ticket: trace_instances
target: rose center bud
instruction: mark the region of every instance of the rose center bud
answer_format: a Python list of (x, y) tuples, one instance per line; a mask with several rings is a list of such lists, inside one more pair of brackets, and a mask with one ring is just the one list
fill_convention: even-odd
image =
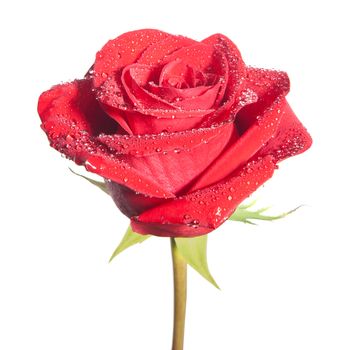
[(217, 75), (208, 73), (208, 74), (202, 72), (197, 70), (191, 66), (179, 59), (178, 59), (165, 65), (162, 70), (160, 74), (159, 81), (159, 86), (166, 87), (171, 87), (179, 89), (183, 89), (192, 88), (200, 86), (210, 86), (214, 84), (218, 79)]

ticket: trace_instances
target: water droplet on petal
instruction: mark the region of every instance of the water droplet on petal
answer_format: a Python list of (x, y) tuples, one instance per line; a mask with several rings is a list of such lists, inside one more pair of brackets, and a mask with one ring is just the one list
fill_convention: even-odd
[(199, 226), (199, 222), (200, 224), (199, 220), (195, 220), (197, 219), (193, 220), (189, 223), (188, 222), (188, 226), (192, 227), (193, 228), (198, 228)]

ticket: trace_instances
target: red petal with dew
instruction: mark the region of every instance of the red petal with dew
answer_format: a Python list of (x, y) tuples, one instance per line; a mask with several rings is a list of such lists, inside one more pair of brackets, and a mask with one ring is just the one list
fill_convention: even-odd
[(109, 41), (96, 55), (96, 59), (94, 65), (94, 86), (99, 87), (110, 77), (111, 77), (122, 68), (136, 62), (147, 48), (153, 44), (158, 43), (167, 38), (172, 37), (172, 35), (158, 30), (148, 29), (141, 30), (138, 30), (125, 33), (114, 39)]
[(272, 176), (275, 168), (275, 164), (272, 155), (252, 161), (234, 175), (225, 180), (215, 185), (168, 201), (144, 212), (140, 215), (132, 218), (131, 224), (134, 231), (143, 234), (150, 234), (162, 236), (179, 237), (192, 237), (207, 234), (222, 224), (234, 211), (239, 204)]
[(175, 133), (164, 133), (156, 135), (137, 135), (133, 136), (101, 135), (98, 140), (120, 155), (123, 154), (122, 159), (133, 167), (143, 173), (150, 178), (157, 178), (157, 182), (165, 189), (173, 193), (178, 193), (191, 183), (213, 160), (219, 156), (222, 151), (237, 133), (234, 129), (234, 123), (227, 123), (216, 128), (201, 129)]
[(298, 119), (287, 102), (284, 104), (284, 112), (274, 137), (263, 147), (259, 153), (259, 155), (264, 156), (270, 153), (279, 162), (285, 159), (299, 154), (306, 151), (312, 144), (312, 140), (310, 135), (306, 129)]
[(41, 95), (38, 104), (38, 112), (42, 121), (42, 127), (47, 134), (52, 147), (56, 149), (80, 165), (84, 164), (88, 170), (106, 178), (122, 184), (128, 182), (128, 186), (135, 191), (159, 198), (170, 198), (175, 196), (164, 188), (152, 178), (147, 178), (143, 172), (133, 168), (122, 159), (119, 159), (109, 152), (106, 146), (99, 142), (95, 136), (102, 132), (109, 133), (118, 131), (118, 125), (101, 110), (91, 91), (91, 80), (77, 80), (73, 82), (55, 86)]
[(241, 109), (238, 113), (236, 119), (236, 124), (238, 129), (242, 134), (236, 142), (230, 144), (226, 149), (208, 168), (198, 180), (191, 189), (192, 191), (201, 188), (205, 187), (218, 181), (227, 176), (236, 169), (244, 164), (251, 158), (276, 134), (279, 124), (285, 113), (286, 103), (284, 97), (289, 90), (289, 80), (287, 75), (282, 72), (263, 70), (264, 75), (259, 71), (257, 75), (248, 75), (249, 80), (248, 89), (252, 89), (258, 97), (257, 102), (249, 104)]

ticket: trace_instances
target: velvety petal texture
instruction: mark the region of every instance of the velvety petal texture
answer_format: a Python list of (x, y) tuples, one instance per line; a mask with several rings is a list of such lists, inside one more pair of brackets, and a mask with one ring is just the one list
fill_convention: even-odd
[(254, 68), (246, 66), (236, 45), (222, 34), (215, 34), (204, 40), (198, 41), (152, 29), (145, 29), (126, 33), (108, 42), (96, 55), (96, 60), (83, 79), (54, 86), (39, 97), (38, 112), (51, 146), (88, 170), (105, 178), (108, 190), (119, 209), (130, 218), (133, 230), (138, 233), (175, 237), (191, 237), (209, 233), (225, 221), (241, 202), (272, 176), (278, 162), (307, 150), (313, 142), (285, 99), (289, 89), (289, 79), (285, 72)]

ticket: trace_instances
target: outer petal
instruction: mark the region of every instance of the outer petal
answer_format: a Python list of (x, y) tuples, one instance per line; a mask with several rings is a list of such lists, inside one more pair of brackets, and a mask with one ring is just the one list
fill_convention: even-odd
[(106, 116), (104, 112), (100, 109), (89, 88), (91, 87), (91, 81), (87, 80), (80, 80), (54, 87), (40, 96), (38, 106), (38, 112), (42, 121), (42, 127), (47, 134), (52, 147), (53, 147), (80, 165), (84, 164), (88, 170), (122, 184), (126, 184), (135, 191), (156, 197), (163, 198), (171, 198), (175, 196), (151, 178), (147, 178), (144, 173), (139, 171), (123, 161), (113, 156), (106, 147), (97, 140), (95, 135), (103, 131), (107, 133), (115, 131), (117, 126), (115, 122)]
[(95, 135), (103, 131), (107, 133), (118, 131), (118, 125), (101, 110), (91, 91), (91, 80), (77, 80), (70, 83), (55, 86), (41, 95), (38, 102), (38, 112), (42, 121), (42, 128), (47, 133), (51, 146), (75, 161), (78, 164), (82, 164), (93, 153), (104, 152), (103, 147), (101, 148), (91, 140), (91, 136)]
[(263, 80), (259, 71), (258, 80), (253, 80), (252, 76), (248, 75), (250, 84), (248, 86), (249, 89), (254, 89), (255, 84), (259, 84), (255, 91), (259, 98), (257, 102), (246, 106), (239, 112), (236, 118), (238, 129), (243, 133), (236, 143), (231, 143), (223, 153), (209, 166), (207, 170), (191, 189), (192, 191), (201, 188), (205, 187), (218, 181), (227, 176), (236, 169), (244, 164), (258, 152), (276, 133), (278, 126), (286, 111), (286, 104), (284, 96), (289, 90), (289, 81), (288, 77), (285, 73), (263, 70), (265, 75)]
[(96, 55), (96, 59), (94, 65), (94, 86), (99, 87), (110, 77), (112, 76), (123, 67), (136, 62), (141, 55), (150, 45), (158, 43), (167, 38), (173, 36), (167, 33), (158, 30), (148, 29), (138, 30), (125, 33), (114, 39), (109, 41)]
[(288, 103), (285, 103), (284, 112), (275, 135), (261, 150), (258, 154), (264, 156), (271, 153), (278, 162), (289, 157), (299, 154), (307, 150), (311, 146), (312, 142), (311, 137), (305, 128), (297, 118)]
[(219, 155), (226, 146), (232, 137), (237, 137), (233, 123), (227, 123), (216, 128), (202, 129), (176, 133), (164, 133), (156, 135), (131, 136), (103, 135), (99, 137), (100, 141), (119, 154), (124, 154), (123, 159), (126, 162), (149, 178), (157, 178), (157, 182), (165, 189), (173, 193), (178, 193), (187, 186)]
[(199, 127), (203, 119), (209, 114), (213, 112), (213, 110), (191, 110), (193, 111), (183, 110), (145, 109), (141, 111), (126, 109), (123, 113), (127, 127), (131, 132), (129, 133), (142, 135), (147, 134), (152, 134), (164, 132), (174, 132), (188, 130)]
[(137, 217), (132, 218), (132, 227), (134, 231), (143, 234), (150, 234), (162, 236), (181, 237), (192, 237), (207, 234), (222, 224), (234, 211), (241, 201), (247, 197), (272, 176), (275, 166), (272, 156), (268, 156), (250, 162), (240, 171), (230, 178), (215, 185), (166, 202), (160, 205), (146, 211)]
[(155, 181), (151, 178), (145, 176), (144, 172), (140, 171), (132, 167), (127, 163), (123, 161), (112, 157), (100, 156), (94, 156), (94, 155), (86, 159), (85, 166), (88, 171), (95, 173), (105, 178), (121, 184), (127, 185), (132, 190), (151, 196), (158, 198), (171, 198), (175, 197), (173, 193), (164, 188), (159, 182)]
[(146, 210), (161, 204), (168, 200), (163, 198), (152, 197), (134, 191), (125, 186), (115, 182), (107, 180), (106, 183), (109, 193), (117, 206), (121, 212), (129, 218), (138, 215)]
[(247, 70), (247, 76), (245, 80), (245, 84), (246, 88), (254, 92), (258, 97), (258, 101), (257, 101), (244, 107), (237, 116), (236, 121), (237, 124), (242, 133), (251, 127), (256, 122), (256, 118), (259, 116), (268, 108), (273, 104), (275, 100), (286, 95), (289, 91), (290, 87), (290, 83), (288, 75), (282, 71), (271, 70), (248, 67)]
[(164, 151), (168, 152), (175, 151), (175, 152), (188, 151), (192, 148), (203, 145), (207, 145), (211, 142), (218, 142), (217, 138), (221, 139), (221, 140), (227, 137), (227, 133), (232, 131), (233, 123), (226, 123), (215, 127), (195, 129), (171, 133), (167, 133), (140, 135), (123, 135), (115, 134), (113, 135), (101, 134), (97, 137), (98, 141), (102, 143), (117, 154), (130, 155), (138, 157), (157, 154)]
[(54, 86), (49, 90), (41, 94), (38, 103), (38, 112), (43, 124), (42, 126), (47, 133), (46, 125), (53, 124), (60, 121), (66, 120), (76, 124), (76, 131), (85, 131), (91, 134), (96, 135), (101, 132), (110, 133), (118, 131), (118, 125), (105, 113), (101, 109), (92, 92), (92, 81), (87, 78), (82, 80), (76, 80), (72, 82)]

